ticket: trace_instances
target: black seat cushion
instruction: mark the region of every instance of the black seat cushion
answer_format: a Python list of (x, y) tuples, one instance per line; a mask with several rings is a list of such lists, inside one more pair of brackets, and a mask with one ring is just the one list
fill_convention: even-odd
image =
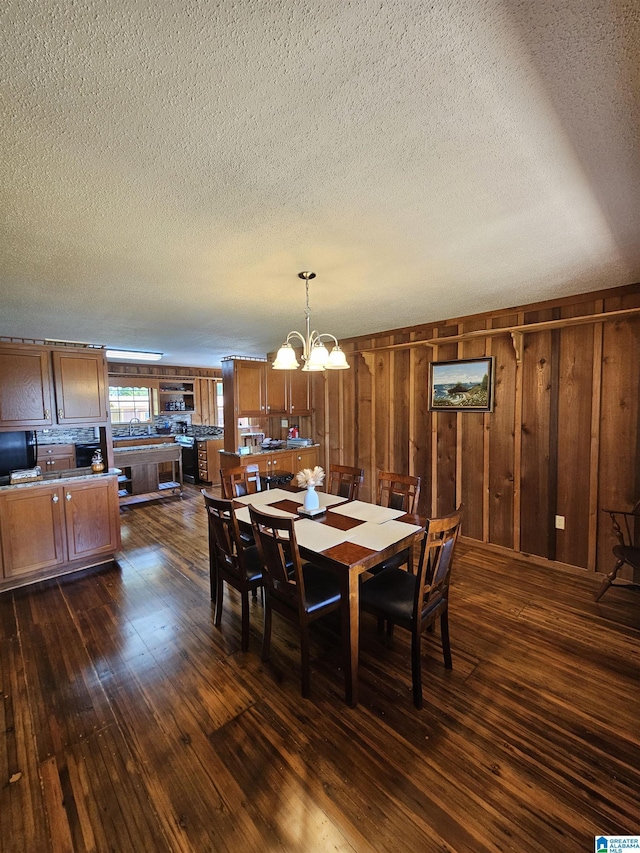
[(414, 575), (397, 568), (391, 568), (375, 575), (370, 579), (362, 583), (360, 590), (360, 596), (361, 606), (365, 609), (372, 609), (383, 614), (393, 621), (408, 621), (412, 618), (417, 579)]
[(302, 567), (305, 589), (305, 594), (308, 612), (312, 613), (321, 607), (338, 602), (340, 598), (340, 588), (338, 578), (330, 572), (311, 563), (307, 563)]

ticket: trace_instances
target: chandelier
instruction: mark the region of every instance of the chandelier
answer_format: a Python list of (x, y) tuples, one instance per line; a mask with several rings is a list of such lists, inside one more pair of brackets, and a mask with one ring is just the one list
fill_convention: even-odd
[[(310, 332), (309, 281), (317, 277), (314, 272), (302, 271), (297, 276), (305, 281), (306, 295), (305, 322), (306, 336), (294, 330), (288, 334), (285, 342), (279, 349), (275, 360), (272, 365), (273, 369), (280, 370), (287, 370), (296, 369), (300, 366), (294, 348), (289, 341), (296, 338), (302, 345), (302, 359), (303, 363), (302, 371), (316, 371), (350, 369), (345, 355), (334, 336), (327, 333)], [(322, 339), (330, 339), (335, 343), (329, 352)]]

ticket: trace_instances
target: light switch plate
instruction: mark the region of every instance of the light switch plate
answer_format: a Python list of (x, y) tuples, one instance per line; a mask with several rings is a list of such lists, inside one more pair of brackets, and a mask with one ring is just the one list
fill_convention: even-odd
[(556, 529), (563, 530), (565, 529), (565, 518), (564, 516), (556, 515), (555, 518), (555, 525)]

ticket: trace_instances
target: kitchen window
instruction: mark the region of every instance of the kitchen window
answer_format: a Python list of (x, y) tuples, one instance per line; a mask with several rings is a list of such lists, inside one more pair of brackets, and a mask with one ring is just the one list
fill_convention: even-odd
[(109, 385), (109, 402), (112, 424), (128, 424), (132, 418), (136, 418), (142, 423), (150, 423), (152, 419), (153, 405), (153, 389), (147, 386), (117, 386)]

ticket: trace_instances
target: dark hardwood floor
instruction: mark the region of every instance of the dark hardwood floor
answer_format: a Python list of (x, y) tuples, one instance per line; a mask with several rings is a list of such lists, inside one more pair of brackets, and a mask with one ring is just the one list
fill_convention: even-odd
[(373, 618), (363, 618), (359, 707), (345, 705), (336, 620), (312, 633), (312, 700), (300, 698), (298, 640), (289, 625), (275, 616), (271, 663), (260, 663), (261, 601), (253, 602), (250, 651), (241, 654), (239, 602), (233, 590), (227, 594), (221, 630), (215, 629), (210, 599), (205, 515), (198, 490), (187, 486), (185, 500), (131, 508), (122, 515), (123, 549), (119, 565), (90, 571), (0, 595), (0, 850), (13, 853), (59, 851), (180, 851), (322, 853), (326, 851), (494, 851), (583, 853), (592, 850), (594, 835), (640, 833), (640, 596), (612, 589), (598, 605), (592, 599), (598, 580), (541, 569), (461, 545), (454, 568), (450, 623), (454, 670), (444, 671), (437, 631), (425, 641), (425, 709), (419, 713), (412, 704), (408, 637), (398, 629), (391, 649), (377, 634)]

